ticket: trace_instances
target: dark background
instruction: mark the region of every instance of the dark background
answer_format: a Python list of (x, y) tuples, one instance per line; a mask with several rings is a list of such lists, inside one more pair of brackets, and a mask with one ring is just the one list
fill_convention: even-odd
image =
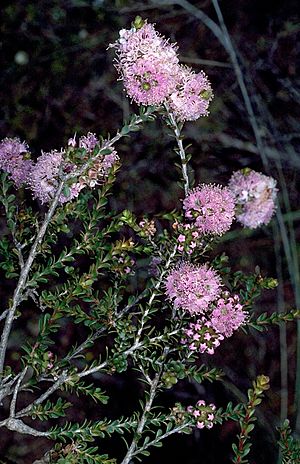
[[(283, 216), (296, 259), (291, 267), (294, 277), (298, 266), (299, 208), (299, 102), (300, 98), (299, 65), (299, 1), (229, 0), (220, 2), (226, 24), (239, 59), (260, 134), (264, 143), (267, 162), (263, 165), (237, 79), (228, 55), (213, 33), (194, 14), (178, 5), (165, 5), (161, 2), (81, 0), (59, 1), (20, 1), (1, 3), (0, 138), (18, 136), (28, 142), (35, 157), (43, 150), (62, 147), (75, 132), (80, 135), (90, 130), (104, 136), (109, 132), (113, 134), (136, 107), (131, 108), (113, 67), (113, 51), (105, 48), (118, 37), (118, 29), (129, 27), (137, 13), (155, 23), (160, 32), (178, 43), (180, 59), (198, 71), (202, 69), (209, 75), (215, 95), (210, 116), (185, 125), (186, 140), (193, 144), (191, 164), (196, 182), (214, 182), (226, 184), (233, 170), (246, 166), (270, 174), (278, 180)], [(294, 402), (296, 323), (289, 323), (286, 331), (281, 327), (281, 346), (278, 326), (262, 334), (253, 332), (250, 337), (240, 333), (229, 339), (209, 362), (224, 368), (228, 381), (224, 384), (196, 386), (181, 382), (159, 399), (171, 407), (176, 399), (192, 405), (201, 395), (221, 406), (231, 400), (236, 402), (243, 398), (256, 375), (263, 373), (271, 377), (271, 389), (259, 413), (259, 425), (254, 435), (251, 463), (275, 463), (277, 458), (276, 441), (283, 396), (288, 392), (288, 415), (293, 424), (295, 417)], [(173, 142), (159, 122), (146, 124), (145, 130), (118, 144), (118, 151), (123, 165), (118, 175), (110, 207), (117, 209), (128, 208), (139, 214), (146, 213), (150, 215), (180, 207), (181, 192), (177, 184), (178, 174), (174, 166)], [(220, 244), (220, 250), (228, 253), (233, 269), (252, 273), (258, 264), (263, 275), (278, 276), (280, 281), (279, 289), (264, 293), (255, 310), (271, 312), (295, 307), (295, 295), (275, 218), (268, 227), (248, 232), (236, 225)], [(196, 432), (190, 436), (177, 436), (166, 441), (162, 449), (157, 450), (144, 462), (202, 464), (230, 462), (231, 444), (238, 430), (235, 424), (228, 423), (209, 432)], [(99, 419), (103, 415), (131, 414), (142, 392), (133, 374), (100, 379), (115, 400), (109, 411), (96, 411), (92, 403), (86, 403), (74, 416), (79, 421), (88, 416)], [(1, 429), (0, 456), (15, 463), (29, 464), (44, 453), (50, 444), (42, 440), (14, 435)], [(281, 390), (280, 352), (288, 356), (288, 386)], [(208, 0), (189, 2), (218, 22), (212, 4)], [(125, 452), (123, 442), (117, 442), (107, 448), (121, 458)]]

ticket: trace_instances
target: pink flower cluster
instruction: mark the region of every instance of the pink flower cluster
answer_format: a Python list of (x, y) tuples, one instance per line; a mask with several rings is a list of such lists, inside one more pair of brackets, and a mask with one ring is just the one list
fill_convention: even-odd
[(248, 316), (247, 312), (243, 311), (243, 307), (240, 303), (239, 296), (235, 295), (231, 296), (228, 292), (224, 292), (221, 297), (217, 301), (213, 310), (211, 314), (210, 319), (212, 326), (217, 332), (227, 337), (232, 336), (233, 332), (246, 322)]
[(88, 132), (86, 136), (81, 136), (79, 139), (79, 144), (78, 142), (79, 147), (84, 149), (88, 152), (87, 153), (91, 154), (95, 148), (99, 143), (99, 139), (97, 138), (96, 134), (89, 132)]
[(86, 186), (93, 188), (97, 185), (101, 184), (107, 177), (111, 169), (119, 160), (119, 158), (116, 151), (114, 150), (109, 154), (108, 154), (103, 157), (98, 157), (93, 163), (90, 169), (84, 174), (79, 177), (78, 185), (80, 186), (80, 190)]
[(193, 72), (191, 68), (184, 66), (180, 66), (178, 76), (178, 81), (175, 92), (170, 95), (169, 100), (170, 107), (179, 121), (192, 121), (196, 120), (202, 116), (207, 116), (209, 113), (208, 108), (213, 96), (212, 90), (209, 82), (203, 71), (197, 74)]
[(248, 317), (248, 313), (244, 311), (239, 299), (239, 295), (232, 295), (227, 291), (221, 292), (222, 283), (220, 277), (216, 271), (206, 265), (197, 266), (187, 262), (182, 262), (170, 272), (165, 281), (166, 291), (168, 298), (174, 302), (175, 308), (179, 308), (187, 312), (193, 316), (202, 316), (194, 322), (190, 322), (188, 326), (183, 331), (181, 342), (191, 354), (197, 352), (210, 354), (214, 354), (215, 349), (219, 346), (224, 337), (230, 337), (241, 325), (245, 323)]
[(11, 179), (15, 184), (18, 188), (28, 180), (31, 169), (32, 169), (33, 163), (31, 160), (26, 158), (26, 154), (30, 151), (28, 146), (25, 142), (21, 142), (18, 138), (6, 138), (1, 141), (0, 146), (0, 169), (1, 169), (8, 173)]
[(199, 232), (195, 226), (189, 223), (181, 224), (175, 223), (174, 229), (175, 227), (179, 234), (177, 238), (178, 244), (176, 249), (180, 252), (185, 252), (190, 255), (192, 254), (194, 250), (199, 248), (202, 244), (201, 236)]
[(184, 336), (181, 340), (181, 343), (187, 347), (191, 353), (197, 352), (210, 354), (210, 355), (214, 354), (214, 350), (219, 346), (221, 341), (224, 340), (224, 336), (216, 330), (213, 326), (212, 322), (208, 321), (205, 317), (201, 317), (203, 318), (197, 320), (196, 323), (190, 323), (187, 329), (184, 330)]
[(197, 266), (187, 262), (182, 262), (170, 272), (165, 282), (166, 288), (166, 293), (169, 299), (174, 301), (174, 305), (176, 308), (180, 308), (192, 314), (201, 314), (206, 311), (207, 311), (211, 303), (217, 299), (221, 292), (221, 279), (217, 272), (208, 266), (208, 264)]
[(210, 184), (200, 184), (199, 186), (192, 190), (190, 192), (183, 201), (183, 207), (187, 219), (194, 220), (194, 223), (198, 231), (202, 234), (222, 235), (229, 229), (234, 218), (234, 211), (235, 207), (234, 198), (230, 190), (226, 187)]
[(229, 182), (229, 188), (234, 196), (236, 205), (236, 216), (238, 221), (245, 226), (253, 229), (263, 224), (267, 225), (270, 221), (276, 208), (275, 204), (277, 193), (276, 182), (273, 178), (247, 168), (233, 173), (233, 174)]
[(196, 407), (190, 406), (187, 407), (187, 412), (194, 421), (197, 428), (200, 429), (206, 428), (210, 429), (213, 427), (215, 416), (216, 406), (213, 404), (208, 404), (208, 406), (204, 400), (199, 400), (196, 405)]
[[(35, 164), (33, 165), (27, 182), (32, 192), (34, 198), (39, 199), (42, 204), (47, 203), (53, 198), (58, 187), (61, 175), (65, 173), (67, 169), (73, 169), (72, 165), (64, 163), (65, 152), (53, 150), (52, 152), (43, 153), (38, 158)], [(80, 189), (77, 184), (72, 184), (69, 189), (68, 195), (61, 194), (60, 201), (62, 203), (66, 202), (78, 196)]]
[[(111, 169), (119, 160), (116, 150), (112, 150), (109, 154), (96, 157), (91, 167), (87, 171), (87, 172), (81, 175), (78, 180), (77, 187), (80, 190), (87, 186), (93, 188), (97, 185), (102, 183), (107, 177)], [(68, 140), (68, 145), (73, 148), (79, 147), (85, 150), (85, 154), (82, 155), (82, 163), (87, 162), (90, 156), (92, 155), (96, 156), (95, 149), (100, 147), (100, 142), (94, 133), (89, 132), (86, 136), (80, 136), (77, 146), (76, 136)]]
[(133, 26), (130, 30), (121, 29), (119, 39), (110, 46), (115, 48), (117, 57), (116, 67), (123, 81), (126, 92), (137, 104), (161, 106), (166, 103), (179, 121), (195, 120), (208, 114), (208, 107), (213, 95), (209, 81), (203, 72), (196, 74), (189, 68), (179, 64), (176, 45), (170, 43), (156, 31), (153, 25), (146, 22), (141, 22), (138, 27)]
[[(53, 198), (58, 187), (60, 178), (64, 175), (75, 171), (79, 167), (68, 160), (70, 148), (77, 148), (76, 136), (68, 141), (69, 149), (67, 152), (65, 150), (46, 152), (42, 152), (35, 164), (31, 159), (27, 159), (28, 151), (28, 145), (15, 138), (11, 139), (7, 138), (0, 142), (0, 168), (7, 172), (18, 188), (23, 184), (30, 188), (34, 198), (38, 199), (43, 203), (48, 203)], [(98, 184), (103, 182), (107, 177), (112, 167), (118, 162), (119, 158), (115, 150), (112, 150), (110, 154), (97, 156), (94, 149), (100, 144), (95, 134), (90, 133), (79, 138), (78, 147), (84, 150), (80, 161), (80, 165), (84, 164), (92, 154), (96, 158), (88, 170), (78, 177), (76, 181), (66, 187), (59, 199), (60, 203), (64, 203), (75, 198), (83, 188), (87, 186), (91, 188)]]

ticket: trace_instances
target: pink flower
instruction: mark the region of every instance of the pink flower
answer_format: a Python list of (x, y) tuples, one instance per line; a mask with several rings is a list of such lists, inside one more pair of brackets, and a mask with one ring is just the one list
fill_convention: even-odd
[(235, 209), (234, 197), (228, 188), (210, 184), (200, 184), (199, 186), (192, 190), (183, 201), (183, 207), (186, 217), (194, 219), (197, 230), (203, 234), (223, 235), (230, 227), (234, 217), (234, 207)]
[(205, 426), (204, 422), (200, 421), (196, 423), (198, 424), (195, 426), (199, 429), (203, 429)]
[(174, 92), (173, 92), (169, 98), (170, 107), (178, 121), (190, 121), (197, 120), (199, 117), (208, 115), (208, 110), (209, 104), (213, 97), (211, 86), (204, 72), (202, 71), (196, 74), (188, 67), (184, 66), (180, 66), (178, 77), (179, 81)]
[(197, 406), (205, 406), (206, 404), (204, 400), (200, 400), (197, 402)]
[(195, 344), (193, 343), (189, 345), (189, 349), (192, 351), (198, 350), (197, 349), (197, 348)]
[(180, 234), (178, 238), (178, 241), (182, 243), (183, 242), (185, 242), (186, 238), (184, 235)]
[(192, 314), (199, 314), (205, 312), (209, 307), (211, 303), (219, 297), (221, 289), (221, 280), (217, 272), (208, 266), (208, 264), (197, 266), (187, 262), (183, 262), (173, 269), (168, 276), (165, 283), (166, 285), (166, 293), (169, 299), (174, 301), (175, 308), (180, 308)]
[(70, 147), (75, 148), (77, 146), (76, 137), (76, 133), (73, 137), (68, 139), (67, 145)]
[(208, 350), (208, 347), (206, 343), (200, 343), (199, 345), (199, 349), (200, 353), (203, 353)]
[(21, 142), (18, 138), (4, 138), (0, 143), (0, 169), (2, 169), (9, 174), (10, 177), (18, 188), (23, 184), (27, 182), (33, 165), (33, 161), (25, 158), (25, 157), (29, 150), (28, 146), (25, 142)]
[(277, 193), (276, 182), (273, 178), (247, 168), (233, 173), (229, 182), (229, 188), (234, 195), (236, 206), (236, 215), (237, 219), (244, 227), (248, 227), (253, 229), (263, 224), (267, 225), (270, 221), (276, 208), (275, 204)]

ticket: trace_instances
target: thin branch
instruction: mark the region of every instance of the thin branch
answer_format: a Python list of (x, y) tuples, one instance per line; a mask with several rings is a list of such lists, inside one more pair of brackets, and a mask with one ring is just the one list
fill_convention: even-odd
[(9, 418), (4, 421), (0, 422), (0, 428), (5, 426), (5, 427), (14, 432), (18, 432), (18, 433), (30, 435), (38, 437), (49, 437), (49, 433), (36, 430), (22, 422), (21, 420), (13, 418)]
[(6, 309), (0, 316), (0, 321), (6, 318), (7, 315), (9, 311), (9, 309)]
[(13, 397), (11, 401), (10, 408), (10, 418), (14, 418), (15, 416), (16, 405), (17, 397), (21, 384), (26, 374), (28, 367), (25, 367), (23, 371), (19, 374), (19, 377), (14, 390)]
[(138, 444), (138, 440), (144, 429), (147, 419), (147, 417), (152, 407), (153, 402), (155, 397), (160, 378), (161, 369), (155, 376), (151, 383), (148, 400), (146, 402), (143, 413), (137, 428), (135, 435), (127, 452), (121, 464), (129, 464), (133, 455), (134, 455)]
[(232, 68), (232, 66), (230, 63), (222, 62), (214, 60), (210, 60), (197, 58), (194, 57), (180, 56), (180, 61), (186, 63), (199, 64), (203, 66), (214, 67), (228, 68)]
[(64, 371), (51, 387), (49, 387), (47, 391), (39, 397), (39, 398), (29, 405), (21, 410), (16, 414), (16, 418), (18, 418), (23, 417), (28, 415), (34, 406), (38, 405), (45, 401), (48, 397), (58, 389), (59, 389), (61, 385), (66, 382), (69, 377), (66, 371)]
[[(108, 328), (105, 326), (99, 329), (93, 334), (90, 336), (75, 349), (70, 355), (65, 357), (63, 361), (69, 361), (76, 357), (77, 356), (94, 341), (102, 335), (102, 333)], [(114, 320), (114, 322), (118, 321), (120, 319), (130, 311), (140, 300), (144, 298), (151, 289), (152, 288), (147, 288), (142, 292), (141, 292), (131, 304), (125, 306), (116, 316)]]
[(172, 112), (167, 104), (163, 104), (167, 112), (170, 124), (175, 135), (176, 140), (178, 147), (178, 153), (181, 159), (181, 166), (182, 174), (184, 182), (184, 188), (185, 194), (187, 197), (190, 187), (189, 179), (187, 169), (187, 165), (188, 159), (187, 161), (185, 150), (183, 146), (181, 131), (181, 129), (178, 124)]
[(165, 434), (160, 435), (158, 439), (153, 439), (155, 440), (150, 441), (144, 446), (135, 451), (132, 455), (132, 457), (140, 453), (140, 452), (145, 450), (159, 442), (160, 442), (173, 434), (178, 433), (190, 426), (193, 424), (189, 423), (186, 423), (180, 425), (175, 428), (170, 430), (170, 431), (163, 433)]

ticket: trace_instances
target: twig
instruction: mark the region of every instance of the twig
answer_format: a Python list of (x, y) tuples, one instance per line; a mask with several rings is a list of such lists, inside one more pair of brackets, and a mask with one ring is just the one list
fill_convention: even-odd
[[(74, 358), (79, 354), (94, 341), (105, 331), (107, 327), (105, 326), (99, 329), (78, 346), (70, 355), (65, 357), (63, 361), (69, 361)], [(147, 288), (137, 296), (134, 302), (124, 307), (116, 316), (114, 320), (114, 322), (118, 321), (120, 319), (125, 315), (143, 298), (144, 298), (151, 289), (152, 288)]]
[(230, 63), (222, 62), (214, 60), (210, 60), (197, 58), (194, 57), (180, 56), (180, 61), (183, 62), (188, 63), (199, 64), (204, 66), (215, 67), (228, 68), (232, 68), (232, 66)]
[(38, 437), (49, 437), (49, 433), (36, 430), (29, 426), (23, 423), (20, 419), (10, 418), (4, 421), (0, 422), (0, 428), (6, 426), (9, 430), (20, 433), (25, 434), (26, 434)]
[(138, 441), (140, 435), (143, 431), (147, 420), (147, 417), (152, 407), (153, 402), (155, 397), (160, 378), (161, 369), (155, 376), (151, 384), (148, 400), (146, 402), (143, 413), (137, 428), (135, 435), (127, 452), (121, 464), (129, 464), (133, 455), (134, 455), (137, 447)]
[(164, 104), (169, 120), (170, 124), (174, 132), (176, 140), (178, 147), (178, 153), (181, 159), (181, 166), (182, 174), (184, 182), (184, 187), (185, 195), (187, 196), (190, 188), (189, 179), (187, 169), (187, 165), (188, 159), (187, 161), (185, 150), (183, 146), (182, 138), (181, 133), (181, 129), (178, 124), (172, 112), (167, 104), (166, 103)]
[(151, 441), (150, 441), (145, 445), (137, 450), (132, 454), (132, 457), (140, 453), (140, 452), (145, 450), (159, 442), (165, 439), (171, 435), (175, 433), (178, 433), (192, 425), (191, 423), (184, 423), (169, 431), (159, 436), (159, 439), (155, 439)]
[(19, 375), (19, 377), (14, 390), (13, 397), (11, 401), (10, 408), (10, 418), (14, 418), (15, 416), (16, 404), (18, 392), (22, 382), (26, 374), (28, 367), (25, 367), (23, 371)]
[(9, 311), (7, 308), (0, 316), (0, 321), (6, 318), (7, 315)]
[(33, 407), (40, 404), (44, 401), (53, 393), (63, 385), (63, 383), (67, 381), (68, 377), (68, 375), (66, 371), (64, 371), (52, 386), (43, 394), (36, 400), (32, 403), (18, 412), (16, 415), (17, 418), (23, 417), (27, 415), (31, 411)]

